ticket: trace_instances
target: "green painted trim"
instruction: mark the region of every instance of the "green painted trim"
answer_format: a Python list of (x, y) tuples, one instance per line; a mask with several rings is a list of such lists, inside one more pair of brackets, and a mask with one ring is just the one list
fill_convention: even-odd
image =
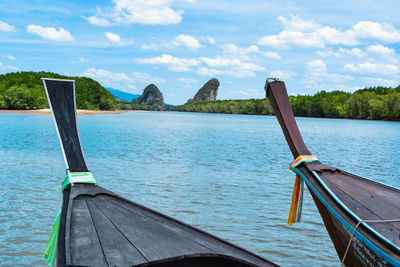
[(67, 185), (77, 183), (96, 184), (97, 184), (96, 179), (95, 181), (94, 177), (91, 172), (67, 172), (67, 175), (62, 185), (62, 190), (64, 190), (65, 189)]
[(284, 81), (278, 78), (267, 78), (266, 84), (279, 81), (280, 82), (284, 82)]

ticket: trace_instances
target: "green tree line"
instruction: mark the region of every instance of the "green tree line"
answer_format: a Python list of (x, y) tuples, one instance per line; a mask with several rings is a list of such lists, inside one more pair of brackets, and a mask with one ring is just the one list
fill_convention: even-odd
[[(289, 99), (296, 116), (315, 117), (342, 118), (400, 120), (400, 86), (396, 88), (378, 87), (361, 89), (351, 94), (343, 91), (335, 91), (331, 92), (321, 91), (313, 95), (304, 95), (290, 96)], [(214, 113), (241, 114), (253, 114), (272, 115), (273, 111), (268, 99), (251, 99), (247, 100), (222, 100), (199, 103), (189, 103), (179, 106), (166, 108), (166, 110), (193, 112)]]
[(43, 77), (47, 78), (72, 79), (76, 81), (75, 85), (76, 91), (76, 101), (78, 109), (105, 110), (114, 110), (118, 107), (114, 98), (111, 93), (101, 86), (98, 82), (86, 77), (71, 77), (49, 72), (17, 72), (0, 75), (0, 109), (34, 109), (49, 108), (45, 93), (41, 78)]
[(117, 103), (120, 110), (143, 110), (154, 111), (158, 108), (152, 105), (151, 105), (136, 103), (135, 100), (137, 99), (133, 99), (131, 102), (123, 101), (118, 101)]
[(268, 99), (251, 99), (247, 100), (220, 100), (205, 102), (189, 103), (179, 106), (166, 106), (165, 110), (174, 111), (199, 112), (206, 113), (216, 113), (239, 114), (258, 114), (267, 115), (272, 114), (272, 108), (270, 104)]

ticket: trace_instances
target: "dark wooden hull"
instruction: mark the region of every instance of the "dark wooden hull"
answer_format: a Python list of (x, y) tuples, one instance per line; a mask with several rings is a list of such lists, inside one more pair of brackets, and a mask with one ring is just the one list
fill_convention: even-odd
[(64, 190), (64, 194), (57, 248), (57, 266), (239, 266), (278, 266), (273, 263), (243, 249), (207, 233), (130, 201), (96, 185), (75, 184)]
[[(400, 191), (341, 171), (318, 163), (305, 163), (306, 166), (299, 167), (297, 173), (304, 178), (323, 219), (329, 234), (334, 244), (340, 259), (343, 259), (348, 243), (352, 240), (344, 262), (348, 266), (400, 266), (400, 222), (384, 222), (374, 223), (370, 222), (360, 223), (353, 237), (354, 227), (362, 220), (382, 220), (399, 219), (400, 213), (395, 212), (400, 208)], [(356, 194), (350, 194), (353, 190), (365, 192)], [(349, 183), (354, 185), (349, 187)]]

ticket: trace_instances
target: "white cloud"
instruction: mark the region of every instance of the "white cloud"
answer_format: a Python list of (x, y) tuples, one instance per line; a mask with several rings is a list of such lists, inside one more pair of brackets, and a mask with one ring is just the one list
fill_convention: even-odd
[(198, 69), (197, 72), (198, 75), (211, 76), (216, 76), (224, 73), (223, 72), (222, 70), (215, 69), (211, 69), (204, 67), (202, 67)]
[(202, 67), (197, 70), (197, 74), (206, 76), (227, 75), (240, 78), (247, 77), (252, 77), (256, 76), (256, 72), (265, 70), (265, 68), (253, 62), (255, 58), (252, 58), (251, 53), (259, 52), (259, 48), (254, 45), (247, 47), (240, 47), (233, 44), (224, 44), (220, 46), (222, 50), (222, 55), (219, 55), (213, 58), (207, 57), (199, 57), (200, 62), (206, 64), (208, 67)]
[(251, 62), (244, 62), (238, 59), (223, 57), (217, 56), (216, 58), (200, 57), (200, 60), (206, 64), (211, 67), (230, 67), (235, 66), (244, 68), (244, 69), (257, 71), (258, 70), (264, 70), (264, 68), (263, 67), (258, 65)]
[(114, 43), (116, 43), (120, 45), (124, 44), (121, 41), (120, 35), (113, 33), (109, 32), (105, 32), (105, 36), (106, 36), (108, 40)]
[(361, 57), (359, 58), (367, 56), (367, 53), (361, 49), (359, 48), (353, 48), (349, 49), (340, 47), (336, 52), (330, 49), (329, 50), (321, 51), (317, 51), (317, 54), (324, 57), (333, 56), (337, 58), (340, 58), (346, 55)]
[(341, 57), (342, 55), (341, 56), (338, 52), (334, 52), (333, 50), (320, 50), (316, 52), (317, 54), (318, 55), (324, 57), (333, 56), (337, 57)]
[[(231, 64), (225, 65), (225, 62), (229, 62), (229, 59), (225, 59), (220, 62), (215, 62), (206, 65), (212, 66), (213, 65), (217, 67), (228, 67), (219, 69), (202, 67), (197, 70), (197, 74), (201, 75), (210, 76), (223, 75), (227, 75), (240, 78), (251, 77), (256, 77), (255, 71), (261, 71), (265, 70), (265, 68), (256, 64), (249, 62), (242, 62), (238, 60), (231, 60), (232, 66)], [(203, 58), (202, 59), (203, 63), (208, 61)], [(212, 58), (208, 60), (213, 60)], [(209, 63), (213, 61), (209, 61)]]
[[(118, 24), (131, 24), (135, 23), (153, 25), (165, 25), (181, 23), (183, 11), (174, 9), (169, 5), (174, 1), (170, 0), (113, 0), (113, 7), (104, 11), (98, 8), (96, 16), (92, 16), (87, 19), (90, 23), (100, 26), (105, 26), (110, 20)], [(185, 1), (193, 4), (196, 1)]]
[(327, 68), (325, 62), (321, 60), (314, 60), (312, 61), (307, 62), (307, 68), (312, 71), (310, 72), (317, 73), (315, 72), (322, 73), (323, 73), (327, 71)]
[(265, 36), (259, 40), (258, 44), (261, 45), (282, 48), (289, 48), (294, 46), (301, 47), (308, 47), (321, 48), (327, 45), (343, 45), (350, 46), (362, 44), (369, 40), (378, 40), (387, 43), (394, 43), (400, 41), (400, 31), (396, 29), (391, 25), (387, 24), (368, 21), (361, 21), (351, 27), (353, 28), (344, 31), (328, 26), (323, 26), (311, 21), (304, 20), (297, 16), (292, 16), (289, 18), (279, 17), (279, 19), (283, 25), (283, 30), (278, 34)]
[(398, 84), (399, 83), (394, 80), (391, 80), (379, 78), (366, 78), (362, 80), (365, 80), (367, 82), (366, 87), (376, 86), (393, 87), (397, 86)]
[(242, 60), (250, 60), (250, 58), (249, 54), (259, 52), (259, 48), (257, 46), (253, 45), (252, 45), (248, 47), (240, 47), (234, 44), (230, 44), (225, 44), (221, 45), (222, 50), (224, 55), (232, 58), (238, 58)]
[(189, 49), (194, 50), (195, 50), (202, 47), (198, 40), (195, 38), (189, 35), (179, 34), (181, 35), (176, 36), (175, 40), (178, 44), (182, 44), (189, 48)]
[(234, 64), (236, 64), (236, 65), (240, 63), (240, 61), (219, 56), (215, 57), (217, 58), (200, 57), (200, 60), (206, 64), (211, 67), (225, 67), (230, 66)]
[(0, 63), (0, 67), (4, 66), (3, 65), (1, 61)]
[(147, 83), (154, 83), (161, 84), (166, 82), (165, 79), (160, 78), (152, 76), (147, 73), (139, 72), (133, 72), (133, 79), (138, 82)]
[(276, 59), (281, 59), (280, 55), (276, 52), (268, 51), (263, 53), (263, 54), (265, 54), (263, 55), (269, 58)]
[(98, 17), (94, 16), (89, 16), (91, 17), (84, 17), (84, 19), (85, 19), (91, 24), (102, 27), (106, 27), (111, 25), (111, 23), (105, 18)]
[(378, 45), (371, 45), (366, 48), (366, 51), (373, 55), (373, 54), (381, 56), (385, 61), (389, 61), (392, 63), (397, 63), (398, 61), (398, 59), (396, 57), (396, 53), (395, 49), (387, 47), (388, 46)]
[(216, 44), (216, 41), (211, 37), (207, 36), (206, 38), (209, 43), (209, 44), (214, 45)]
[(166, 54), (162, 54), (161, 56), (150, 58), (136, 58), (135, 61), (142, 64), (164, 65), (167, 65), (170, 70), (172, 71), (179, 72), (190, 71), (191, 69), (190, 67), (199, 65), (199, 61), (197, 59), (185, 58), (179, 58)]
[(7, 58), (11, 60), (16, 60), (16, 58), (14, 56), (10, 55), (8, 55)]
[(296, 73), (291, 71), (285, 71), (276, 70), (268, 72), (269, 76), (273, 77), (274, 78), (278, 78), (284, 80), (291, 80), (293, 76), (296, 76)]
[(363, 57), (367, 56), (367, 53), (358, 48), (347, 49), (343, 48), (339, 48), (338, 51), (339, 55), (347, 54), (348, 55), (359, 57)]
[(143, 72), (133, 72), (132, 75), (128, 75), (123, 72), (113, 72), (103, 69), (97, 69), (92, 67), (82, 72), (81, 76), (89, 77), (98, 81), (103, 85), (108, 86), (116, 86), (114, 85), (120, 86), (127, 87), (131, 89), (135, 89), (136, 88), (132, 83), (138, 82), (143, 83), (155, 83), (159, 84), (167, 82), (164, 79), (155, 77)]
[(201, 57), (200, 60), (210, 67), (227, 67), (231, 69), (231, 71), (226, 70), (224, 73), (231, 73), (231, 74), (237, 71), (237, 74), (232, 76), (242, 77), (247, 75), (241, 75), (246, 72), (247, 74), (251, 73), (250, 77), (251, 76), (255, 76), (254, 71), (260, 71), (265, 70), (265, 68), (261, 66), (251, 62), (242, 61), (242, 60), (234, 58), (217, 56), (218, 57), (214, 58)]
[(332, 73), (329, 73), (326, 65), (324, 61), (318, 59), (311, 61), (307, 62), (307, 69), (306, 76), (303, 82), (306, 84), (306, 88), (317, 90), (321, 90), (322, 89), (326, 90), (334, 84), (336, 90), (340, 88), (344, 88), (343, 83), (350, 80), (354, 79), (352, 76)]
[(393, 57), (395, 54), (395, 50), (386, 46), (380, 45), (372, 45), (367, 47), (363, 50), (359, 48), (353, 48), (349, 49), (340, 47), (337, 51), (337, 52), (332, 51), (334, 50), (317, 51), (317, 54), (321, 56), (327, 57), (328, 56), (334, 56), (339, 58), (345, 55), (355, 56), (360, 58), (365, 57), (369, 54), (377, 54), (386, 57), (391, 57), (392, 62), (397, 62), (397, 60)]
[(0, 32), (9, 32), (13, 30), (14, 28), (14, 26), (2, 21), (0, 21)]
[(400, 42), (400, 32), (391, 25), (384, 23), (379, 23), (367, 21), (362, 21), (353, 26), (352, 30), (349, 30), (349, 34), (353, 34), (355, 38), (360, 39), (369, 39), (378, 40), (382, 42), (389, 43)]
[(290, 18), (286, 18), (282, 16), (279, 16), (278, 19), (282, 24), (284, 29), (290, 31), (302, 31), (315, 30), (321, 27), (320, 26), (320, 25), (316, 23), (311, 20), (307, 21), (300, 18), (301, 17), (291, 15)]
[(348, 64), (344, 65), (344, 70), (356, 73), (363, 73), (378, 74), (389, 75), (398, 74), (399, 72), (399, 68), (397, 65), (380, 63), (374, 63), (367, 61), (368, 62), (358, 64), (356, 65), (352, 64)]
[(88, 59), (87, 59), (83, 57), (79, 57), (77, 60), (73, 60), (72, 63), (73, 64), (85, 63), (88, 62)]
[(15, 66), (8, 66), (7, 68), (11, 70), (15, 71), (19, 70), (19, 68)]
[(111, 72), (107, 70), (103, 69), (97, 69), (93, 67), (91, 67), (83, 72), (80, 76), (83, 76), (91, 78), (98, 81), (104, 85), (109, 87), (112, 83), (117, 82), (127, 82), (131, 81), (131, 78), (124, 73), (119, 73)]
[(179, 46), (183, 45), (192, 50), (196, 50), (203, 47), (197, 39), (192, 36), (183, 34), (180, 34), (173, 39), (169, 41), (162, 39), (152, 37), (153, 41), (150, 43), (141, 45), (141, 49), (148, 50), (157, 50), (160, 48), (174, 49)]
[(105, 32), (105, 34), (106, 38), (112, 43), (121, 46), (129, 45), (134, 43), (133, 39), (122, 41), (120, 35), (110, 32)]
[(379, 54), (383, 56), (391, 56), (395, 55), (395, 50), (392, 48), (387, 47), (382, 45), (370, 45), (372, 46), (368, 46), (366, 50), (367, 51), (371, 53)]
[[(192, 58), (177, 58), (167, 54), (164, 54), (160, 56), (151, 58), (136, 58), (135, 61), (142, 64), (167, 65), (170, 70), (178, 72), (185, 71), (190, 71), (193, 66), (200, 66), (197, 72), (197, 74), (209, 76), (222, 75), (227, 75), (237, 77), (254, 77), (256, 72), (266, 70), (263, 66), (256, 64), (253, 58), (248, 54), (260, 51), (258, 47), (254, 45), (247, 47), (239, 47), (233, 44), (226, 44), (219, 46), (222, 50), (222, 54), (212, 58), (208, 57)], [(203, 63), (207, 66), (201, 66)]]
[(28, 25), (27, 28), (27, 32), (29, 33), (36, 34), (40, 36), (45, 39), (54, 40), (60, 42), (73, 41), (74, 39), (70, 32), (60, 27), (58, 29), (51, 27), (44, 27), (37, 25)]
[(258, 43), (260, 45), (269, 46), (277, 48), (288, 48), (293, 45), (293, 46), (306, 47), (316, 47), (320, 48), (324, 46), (323, 42), (315, 36), (311, 36), (307, 34), (300, 32), (289, 31), (285, 30), (277, 35), (272, 35), (266, 36), (260, 39)]
[(80, 57), (78, 58), (79, 62), (84, 63), (88, 62), (88, 59), (87, 59), (83, 57)]

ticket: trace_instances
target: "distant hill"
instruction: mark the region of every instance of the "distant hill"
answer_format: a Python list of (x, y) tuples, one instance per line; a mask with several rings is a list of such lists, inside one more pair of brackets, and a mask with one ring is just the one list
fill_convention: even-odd
[(220, 84), (218, 80), (216, 78), (212, 78), (203, 85), (198, 91), (193, 98), (194, 99), (189, 99), (186, 104), (204, 102), (215, 101), (218, 93), (218, 88)]
[(163, 96), (161, 92), (156, 85), (152, 84), (149, 84), (143, 91), (142, 95), (134, 101), (132, 102), (138, 102), (136, 103), (154, 106), (157, 110), (163, 110), (164, 108), (164, 101)]
[(104, 88), (106, 89), (117, 99), (125, 100), (126, 101), (130, 102), (134, 99), (136, 99), (141, 95), (139, 94), (133, 94), (116, 89), (108, 87)]
[(48, 108), (48, 105), (41, 77), (75, 80), (76, 92), (76, 101), (78, 109), (107, 110), (115, 110), (117, 106), (116, 102), (111, 93), (104, 88), (96, 81), (90, 78), (82, 77), (75, 77), (60, 75), (56, 73), (46, 72), (17, 72), (0, 75), (0, 109), (11, 109), (22, 110)]

